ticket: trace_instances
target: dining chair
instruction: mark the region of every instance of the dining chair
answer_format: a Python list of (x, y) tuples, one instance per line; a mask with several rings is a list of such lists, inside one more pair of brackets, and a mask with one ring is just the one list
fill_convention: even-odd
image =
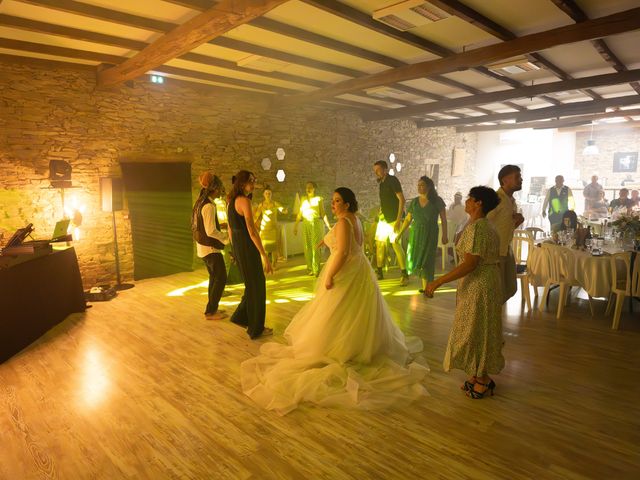
[(536, 227), (529, 227), (525, 228), (525, 230), (531, 233), (534, 241), (537, 239), (539, 233), (541, 237), (544, 235), (544, 231), (542, 228)]
[[(559, 319), (563, 316), (565, 306), (568, 301), (570, 291), (572, 286), (579, 286), (575, 278), (574, 272), (575, 267), (573, 253), (567, 248), (551, 244), (543, 244), (543, 249), (545, 249), (547, 254), (548, 268), (549, 274), (544, 287), (544, 291), (539, 306), (540, 312), (547, 303), (550, 289), (554, 285), (559, 285), (559, 294), (556, 318)], [(590, 297), (589, 302), (593, 316), (593, 309)]]
[(515, 230), (512, 244), (512, 248), (516, 264), (516, 277), (520, 280), (521, 294), (526, 303), (528, 310), (531, 311), (531, 304), (529, 284), (528, 259), (530, 253), (534, 247), (534, 242), (533, 235), (526, 229), (524, 230)]
[(442, 244), (442, 233), (441, 231), (442, 227), (439, 221), (438, 247), (441, 251), (442, 265), (442, 270), (444, 271), (446, 267), (446, 263), (448, 256), (448, 251), (450, 247), (453, 252), (454, 261), (454, 265), (457, 265), (459, 260), (455, 247), (454, 239), (458, 225), (453, 222), (447, 222), (447, 227), (448, 243), (445, 245)]
[[(631, 252), (622, 252), (611, 255), (612, 280), (612, 285), (605, 315), (609, 315), (613, 306), (613, 298), (616, 297), (614, 313), (611, 328), (614, 330), (618, 330), (622, 310), (625, 298), (631, 296), (633, 287), (637, 288), (637, 267), (634, 272), (634, 278), (636, 285), (633, 284), (631, 273)], [(636, 255), (636, 261), (640, 256)]]

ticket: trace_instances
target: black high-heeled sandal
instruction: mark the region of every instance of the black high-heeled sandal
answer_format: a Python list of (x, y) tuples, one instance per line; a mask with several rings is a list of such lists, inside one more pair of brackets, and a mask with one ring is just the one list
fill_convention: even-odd
[(476, 381), (476, 385), (480, 385), (487, 388), (483, 392), (479, 392), (472, 388), (467, 391), (467, 395), (472, 399), (482, 399), (489, 391), (491, 396), (495, 395), (494, 394), (494, 390), (496, 386), (495, 382), (492, 379), (487, 385), (479, 381)]
[(477, 379), (474, 375), (473, 380), (474, 381), (465, 380), (463, 384), (460, 388), (465, 392), (473, 389), (474, 384), (477, 382)]

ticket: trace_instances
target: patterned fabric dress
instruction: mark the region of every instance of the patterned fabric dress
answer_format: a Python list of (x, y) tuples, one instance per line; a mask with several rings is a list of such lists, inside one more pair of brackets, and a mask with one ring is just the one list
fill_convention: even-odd
[(278, 230), (279, 226), (278, 221), (278, 214), (282, 209), (282, 205), (277, 202), (272, 202), (271, 208), (266, 206), (266, 202), (262, 202), (258, 206), (254, 215), (259, 224), (258, 223), (259, 234), (265, 250), (268, 253), (276, 251), (278, 246)]
[(487, 219), (481, 218), (465, 228), (456, 247), (461, 260), (466, 252), (480, 257), (480, 262), (476, 269), (458, 281), (455, 316), (451, 330), (443, 364), (444, 370), (457, 369), (463, 370), (469, 375), (497, 374), (503, 369), (505, 361), (501, 352), (503, 345), (501, 314), (502, 308), (502, 287), (500, 273), (498, 266), (499, 237)]
[(412, 217), (412, 221), (409, 232), (409, 241), (407, 251), (407, 269), (410, 274), (414, 274), (432, 282), (434, 278), (436, 254), (437, 250), (439, 230), (438, 223), (439, 212), (446, 207), (444, 201), (438, 196), (434, 201), (430, 201), (423, 208), (419, 202), (419, 197), (414, 198), (409, 204), (408, 211)]
[(320, 205), (323, 201), (322, 197), (316, 196), (310, 199), (306, 196), (301, 205), (302, 222), (304, 246), (304, 253), (308, 272), (312, 273), (317, 276), (319, 275), (322, 251), (317, 246), (324, 236), (324, 224), (320, 214)]

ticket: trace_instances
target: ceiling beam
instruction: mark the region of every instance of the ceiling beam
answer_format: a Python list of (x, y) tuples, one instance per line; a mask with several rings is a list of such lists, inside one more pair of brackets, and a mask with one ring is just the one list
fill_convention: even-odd
[[(622, 63), (609, 47), (604, 39), (599, 38), (591, 41), (593, 45), (601, 56), (617, 71), (620, 72), (627, 71), (627, 67)], [(576, 4), (574, 0), (551, 0), (555, 5), (564, 12), (577, 23), (581, 23), (589, 19), (584, 11)], [(640, 82), (634, 82), (629, 85), (640, 95)]]
[(604, 112), (607, 108), (611, 108), (632, 105), (640, 103), (640, 95), (633, 95), (623, 97), (577, 102), (566, 104), (560, 107), (551, 107), (526, 111), (528, 112), (518, 112), (515, 117), (517, 123), (550, 118), (558, 118), (564, 116), (568, 116), (584, 114)]
[(631, 122), (609, 123), (584, 126), (572, 127), (560, 128), (559, 131), (562, 132), (576, 132), (574, 133), (582, 132), (599, 131), (614, 130), (618, 131), (623, 130), (631, 130), (640, 128), (640, 121), (633, 121)]
[(573, 125), (585, 124), (590, 123), (596, 120), (608, 118), (615, 118), (627, 116), (640, 116), (640, 109), (629, 109), (627, 110), (621, 110), (614, 112), (609, 112), (598, 114), (569, 117), (558, 120), (541, 121), (517, 123), (508, 123), (496, 125), (480, 125), (456, 127), (456, 132), (460, 133), (471, 132), (478, 132), (502, 130), (509, 130), (531, 128), (538, 129), (561, 128)]
[(438, 74), (443, 74), (475, 67), (512, 57), (557, 46), (625, 32), (640, 28), (640, 7), (578, 24), (565, 26), (542, 32), (525, 36), (498, 44), (472, 50), (440, 59), (399, 67), (361, 78), (349, 80), (306, 94), (300, 94), (284, 99), (286, 103), (292, 104), (318, 100), (357, 90)]
[(603, 112), (608, 108), (633, 105), (640, 103), (640, 95), (633, 95), (613, 99), (593, 100), (582, 102), (578, 102), (556, 106), (536, 109), (525, 112), (515, 112), (499, 113), (488, 115), (469, 117), (462, 119), (449, 119), (443, 120), (418, 122), (417, 127), (422, 128), (452, 126), (460, 126), (516, 119), (518, 123), (536, 120), (547, 119), (555, 119), (566, 116)]
[[(370, 16), (354, 8), (334, 0), (302, 0), (303, 2), (344, 19), (402, 42), (441, 57), (447, 57), (455, 54), (456, 52), (440, 45), (408, 32), (402, 32), (375, 20)], [(483, 67), (475, 67), (474, 71), (488, 77), (516, 88), (522, 87), (523, 84), (517, 80), (502, 76)], [(561, 104), (553, 99), (545, 99), (552, 104)], [(508, 104), (511, 108), (520, 109), (520, 107), (514, 104)], [(468, 89), (473, 87), (468, 87), (464, 91), (469, 91)]]
[(640, 80), (640, 69), (619, 73), (606, 74), (570, 80), (553, 82), (515, 89), (486, 93), (482, 93), (467, 97), (463, 97), (425, 104), (411, 106), (374, 113), (363, 118), (368, 121), (391, 119), (437, 112), (445, 110), (451, 110), (479, 105), (483, 105), (521, 98), (533, 97), (551, 93), (588, 88), (608, 86)]
[(266, 13), (287, 0), (221, 0), (218, 4), (206, 11), (196, 16), (167, 33), (133, 57), (118, 65), (98, 72), (97, 83), (99, 87), (115, 85), (137, 77), (179, 56), (189, 52), (194, 48), (219, 36), (238, 26)]
[[(462, 19), (493, 36), (504, 41), (508, 41), (517, 38), (517, 35), (503, 26), (497, 23), (468, 6), (457, 0), (430, 0), (430, 3), (450, 14)], [(573, 77), (539, 53), (535, 52), (529, 54), (530, 60), (534, 63), (540, 64), (553, 73), (559, 78), (565, 80), (571, 80)], [(593, 99), (600, 99), (601, 95), (589, 90), (585, 90), (585, 93)], [(554, 104), (555, 99), (544, 98), (549, 101)]]

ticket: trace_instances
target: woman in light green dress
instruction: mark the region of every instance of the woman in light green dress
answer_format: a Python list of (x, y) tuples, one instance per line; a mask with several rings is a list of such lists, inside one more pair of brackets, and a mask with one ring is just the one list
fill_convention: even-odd
[(399, 237), (409, 224), (409, 240), (407, 250), (407, 269), (409, 274), (415, 274), (422, 279), (422, 292), (427, 283), (434, 280), (435, 272), (435, 266), (439, 232), (438, 217), (440, 217), (442, 225), (442, 245), (448, 244), (446, 206), (442, 198), (438, 196), (433, 180), (426, 176), (422, 176), (418, 182), (418, 196), (411, 201), (407, 209), (407, 214), (398, 235)]
[(500, 200), (495, 191), (487, 187), (480, 186), (471, 189), (465, 204), (465, 211), (471, 216), (456, 246), (461, 263), (447, 274), (428, 284), (425, 289), (425, 295), (431, 297), (436, 289), (446, 283), (459, 279), (457, 290), (456, 309), (444, 361), (444, 370), (457, 369), (464, 370), (470, 377), (462, 386), (469, 398), (480, 399), (488, 392), (492, 394), (496, 385), (488, 374), (497, 374), (503, 369), (505, 362), (501, 352), (503, 344), (501, 316), (502, 310), (502, 284), (498, 265), (499, 251), (499, 240), (496, 232), (486, 218), (486, 214), (497, 206)]

